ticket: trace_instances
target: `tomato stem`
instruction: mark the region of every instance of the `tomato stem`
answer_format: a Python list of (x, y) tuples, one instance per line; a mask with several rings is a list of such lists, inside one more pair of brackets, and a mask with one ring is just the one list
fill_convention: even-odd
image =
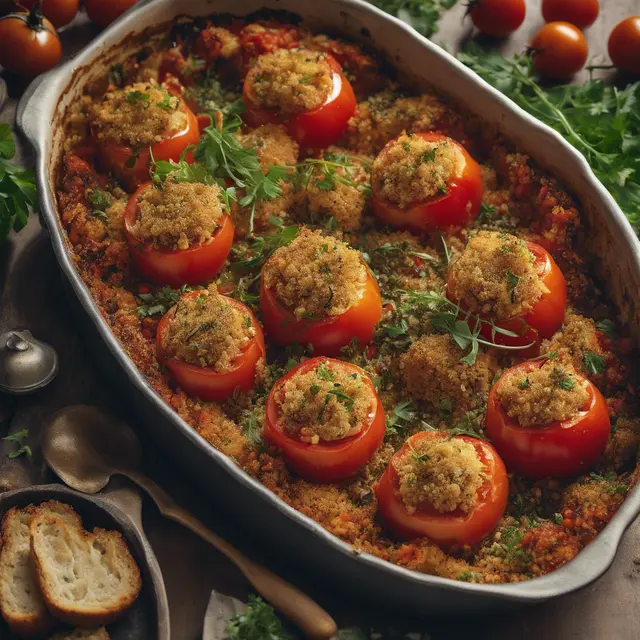
[(43, 31), (47, 31), (54, 33), (44, 22), (44, 18), (41, 7), (41, 0), (37, 0), (32, 9), (28, 9), (18, 2), (15, 2), (16, 6), (24, 11), (26, 13), (10, 13), (0, 19), (5, 19), (14, 18), (22, 21), (31, 29), (36, 32)]

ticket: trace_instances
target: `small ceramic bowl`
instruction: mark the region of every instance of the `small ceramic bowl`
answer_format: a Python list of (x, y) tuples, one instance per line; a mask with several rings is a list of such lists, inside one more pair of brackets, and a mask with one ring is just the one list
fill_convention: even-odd
[[(32, 504), (38, 504), (52, 499), (68, 504), (75, 509), (82, 519), (84, 527), (90, 531), (95, 527), (118, 531), (122, 533), (140, 569), (142, 577), (142, 591), (132, 607), (119, 622), (108, 627), (111, 640), (170, 640), (169, 614), (165, 587), (157, 560), (147, 540), (129, 517), (122, 511), (98, 496), (85, 495), (58, 484), (28, 487), (0, 494), (0, 519), (4, 516), (5, 512), (13, 506), (22, 507)], [(15, 640), (0, 618), (0, 639)]]

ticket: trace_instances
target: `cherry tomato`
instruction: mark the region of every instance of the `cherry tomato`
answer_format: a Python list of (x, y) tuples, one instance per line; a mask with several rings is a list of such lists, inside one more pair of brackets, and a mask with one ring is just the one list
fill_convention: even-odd
[[(517, 352), (522, 356), (536, 356), (539, 351), (539, 346), (542, 339), (550, 338), (563, 324), (566, 304), (567, 288), (566, 281), (562, 272), (553, 258), (544, 248), (537, 244), (528, 241), (529, 251), (533, 254), (537, 271), (548, 292), (543, 294), (528, 313), (522, 317), (494, 322), (497, 327), (518, 334), (514, 336), (497, 333), (493, 334), (492, 318), (484, 318), (480, 328), (480, 334), (484, 339), (499, 345), (510, 346), (522, 346), (532, 344), (531, 348)], [(477, 321), (475, 317), (468, 317), (468, 324), (473, 330)], [(455, 300), (451, 300), (461, 305), (464, 312), (464, 305)], [(448, 282), (452, 281), (452, 271)], [(448, 290), (453, 288), (449, 283)]]
[(573, 75), (583, 67), (587, 59), (588, 53), (588, 47), (585, 37), (577, 27), (567, 22), (550, 22), (541, 28), (534, 36), (530, 44), (534, 66), (541, 75), (556, 79), (565, 79)]
[[(272, 389), (267, 401), (264, 425), (264, 438), (273, 445), (281, 449), (283, 456), (290, 468), (303, 477), (314, 482), (335, 482), (352, 476), (367, 462), (382, 443), (386, 429), (383, 407), (367, 374), (356, 365), (327, 358), (313, 358), (298, 365), (276, 383)], [(315, 370), (321, 363), (333, 370), (341, 370), (350, 374), (355, 373), (361, 376), (363, 381), (370, 389), (375, 398), (375, 405), (359, 433), (336, 441), (322, 442), (315, 444), (306, 443), (286, 433), (280, 423), (279, 409), (276, 399), (285, 382), (298, 373), (305, 373)]]
[[(65, 26), (73, 20), (79, 10), (80, 4), (80, 0), (42, 0), (41, 7), (43, 15), (46, 16), (57, 29)], [(32, 9), (37, 0), (22, 0), (21, 4), (28, 9)]]
[(571, 23), (580, 29), (584, 29), (592, 25), (598, 17), (599, 11), (599, 0), (542, 0), (542, 14), (545, 22), (563, 21)]
[(640, 16), (632, 16), (622, 21), (614, 28), (609, 37), (608, 46), (609, 55), (613, 63), (619, 70), (633, 74), (640, 75)]
[(599, 390), (587, 379), (581, 379), (588, 387), (590, 398), (586, 406), (574, 417), (564, 421), (557, 421), (545, 426), (522, 426), (507, 414), (500, 404), (497, 394), (501, 384), (507, 374), (518, 372), (525, 375), (535, 368), (542, 366), (543, 361), (528, 361), (509, 369), (493, 386), (489, 395), (486, 418), (486, 431), (510, 470), (522, 475), (534, 478), (571, 476), (583, 473), (596, 463), (605, 448), (610, 432), (610, 421), (606, 402)]
[(212, 279), (222, 267), (229, 253), (233, 242), (234, 228), (229, 216), (224, 214), (214, 235), (206, 242), (180, 250), (154, 248), (139, 242), (132, 230), (136, 220), (138, 199), (146, 189), (153, 188), (151, 181), (139, 187), (131, 197), (125, 210), (124, 225), (128, 242), (137, 271), (145, 278), (152, 282), (177, 288), (185, 284), (198, 284)]
[(84, 4), (88, 17), (96, 24), (101, 27), (106, 27), (114, 21), (121, 15), (136, 3), (137, 0), (85, 0)]
[(525, 0), (472, 0), (469, 6), (468, 12), (476, 28), (483, 34), (495, 37), (506, 37), (519, 28), (525, 19), (526, 9)]
[(327, 54), (325, 59), (332, 69), (333, 81), (333, 88), (325, 103), (315, 109), (295, 115), (285, 121), (278, 112), (265, 110), (255, 102), (255, 72), (251, 69), (245, 79), (243, 90), (243, 99), (245, 106), (244, 120), (250, 126), (255, 127), (271, 123), (279, 123), (286, 124), (290, 134), (303, 148), (325, 148), (337, 140), (345, 131), (349, 120), (356, 110), (356, 99), (353, 89), (348, 79), (343, 75), (339, 63), (331, 56)]
[(315, 354), (326, 355), (338, 355), (342, 347), (349, 345), (353, 338), (357, 339), (360, 345), (364, 346), (372, 340), (375, 328), (382, 315), (382, 303), (379, 288), (374, 277), (367, 270), (367, 278), (357, 302), (344, 313), (337, 316), (330, 316), (317, 320), (296, 317), (279, 303), (273, 291), (264, 286), (264, 276), (261, 281), (260, 299), (265, 329), (270, 340), (279, 345), (285, 345), (293, 343), (312, 344)]
[(478, 490), (476, 506), (468, 514), (459, 510), (449, 513), (441, 513), (428, 506), (419, 507), (413, 514), (409, 513), (398, 494), (399, 477), (392, 461), (401, 456), (423, 438), (441, 437), (440, 432), (419, 432), (409, 438), (391, 460), (375, 488), (375, 492), (378, 502), (378, 510), (386, 525), (396, 537), (408, 539), (425, 536), (443, 548), (459, 547), (476, 544), (493, 530), (502, 516), (506, 507), (509, 489), (508, 479), (504, 464), (491, 444), (486, 441), (466, 436), (454, 436), (456, 438), (472, 444), (485, 467), (486, 483)]
[[(232, 298), (226, 298), (226, 302), (251, 318), (252, 325), (256, 333), (253, 339), (235, 360), (231, 369), (224, 372), (217, 372), (211, 367), (202, 367), (185, 362), (177, 358), (167, 358), (164, 353), (165, 336), (175, 312), (175, 306), (165, 314), (158, 324), (156, 340), (156, 353), (158, 360), (168, 371), (172, 379), (187, 395), (209, 401), (224, 402), (238, 389), (243, 392), (251, 391), (255, 381), (256, 367), (259, 361), (265, 357), (265, 347), (262, 329), (252, 311), (244, 304)], [(184, 299), (200, 295), (204, 291), (195, 291), (185, 294)]]
[(60, 61), (62, 53), (61, 44), (54, 26), (48, 19), (43, 17), (39, 5), (35, 4), (29, 13), (23, 12), (12, 13), (0, 19), (0, 64), (10, 72), (29, 77), (36, 76), (52, 68)]
[[(384, 223), (397, 228), (402, 228), (417, 233), (435, 229), (448, 229), (466, 225), (477, 216), (481, 208), (483, 185), (479, 166), (463, 146), (440, 133), (430, 132), (412, 134), (431, 142), (444, 142), (457, 146), (464, 156), (465, 164), (460, 177), (454, 178), (447, 186), (446, 193), (422, 202), (415, 202), (404, 208), (383, 198), (380, 193), (376, 181), (372, 181), (372, 205), (375, 215)], [(395, 144), (396, 137), (385, 145), (378, 155), (379, 159)]]
[[(130, 187), (137, 188), (141, 183), (149, 180), (149, 169), (152, 151), (155, 160), (169, 160), (178, 161), (186, 148), (199, 142), (200, 133), (197, 118), (186, 105), (182, 105), (188, 118), (184, 129), (174, 133), (169, 137), (151, 146), (140, 149), (136, 155), (131, 147), (126, 145), (100, 141), (95, 137), (95, 143), (98, 148), (102, 164), (106, 170), (110, 171), (117, 175)], [(192, 161), (192, 154), (188, 153), (186, 157), (186, 161)]]

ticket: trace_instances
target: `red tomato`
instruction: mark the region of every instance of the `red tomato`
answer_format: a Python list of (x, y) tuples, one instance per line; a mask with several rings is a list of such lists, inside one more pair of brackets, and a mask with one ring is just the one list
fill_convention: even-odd
[(633, 74), (640, 75), (640, 16), (632, 16), (622, 21), (614, 28), (609, 37), (608, 46), (609, 55), (613, 63), (619, 70)]
[(589, 380), (583, 379), (589, 388), (590, 399), (584, 409), (571, 419), (542, 426), (522, 426), (515, 420), (509, 417), (498, 401), (497, 394), (505, 374), (517, 371), (524, 374), (543, 365), (543, 361), (529, 361), (509, 369), (493, 386), (489, 395), (486, 418), (486, 431), (510, 470), (522, 475), (534, 478), (571, 476), (583, 473), (596, 463), (605, 448), (610, 432), (610, 421), (606, 402), (599, 390)]
[(29, 77), (36, 76), (52, 68), (60, 61), (62, 53), (61, 44), (54, 26), (47, 18), (43, 18), (39, 6), (35, 5), (29, 13), (19, 12), (0, 18), (0, 64), (10, 72)]
[(106, 27), (136, 3), (137, 0), (85, 0), (84, 5), (89, 18), (100, 27)]
[(563, 21), (571, 23), (580, 29), (584, 29), (592, 25), (598, 17), (599, 11), (599, 0), (542, 0), (542, 14), (545, 22)]
[[(71, 22), (78, 12), (80, 4), (80, 0), (42, 0), (41, 7), (43, 15), (46, 16), (57, 29), (63, 27)], [(28, 9), (32, 9), (36, 3), (36, 0), (22, 0), (20, 4)]]
[(541, 28), (534, 36), (530, 44), (534, 66), (541, 75), (556, 79), (565, 79), (573, 75), (583, 67), (587, 59), (588, 53), (588, 47), (585, 37), (579, 29), (568, 22), (550, 22)]
[[(152, 152), (155, 160), (169, 160), (178, 161), (186, 148), (199, 142), (200, 135), (197, 118), (187, 106), (183, 104), (187, 117), (187, 122), (184, 129), (173, 134), (169, 137), (149, 147), (140, 149), (133, 164), (134, 152), (132, 148), (126, 145), (99, 141), (96, 137), (94, 139), (99, 151), (101, 162), (105, 169), (117, 175), (130, 187), (136, 187), (149, 180), (149, 170)], [(187, 161), (192, 161), (192, 154), (188, 153), (186, 157)]]
[[(382, 197), (376, 184), (372, 181), (372, 205), (375, 215), (384, 223), (393, 227), (406, 229), (416, 233), (437, 229), (447, 229), (464, 226), (476, 217), (480, 211), (483, 192), (483, 185), (479, 166), (462, 145), (440, 133), (426, 132), (413, 134), (431, 142), (447, 141), (457, 146), (465, 157), (465, 165), (461, 176), (452, 180), (448, 185), (446, 194), (421, 202), (416, 202), (403, 209)], [(378, 154), (378, 158), (384, 155), (395, 142), (397, 138), (393, 138)]]
[(273, 291), (265, 287), (263, 277), (261, 282), (260, 299), (264, 325), (269, 339), (279, 345), (285, 345), (293, 343), (311, 344), (315, 354), (326, 355), (338, 355), (342, 347), (349, 345), (353, 338), (357, 339), (362, 347), (372, 340), (375, 328), (382, 315), (382, 304), (379, 288), (374, 277), (367, 270), (367, 281), (363, 287), (358, 301), (342, 315), (315, 320), (304, 318), (298, 319), (278, 302)]
[(184, 284), (198, 284), (212, 279), (219, 271), (227, 258), (233, 242), (234, 228), (229, 216), (224, 214), (219, 227), (213, 236), (207, 242), (195, 245), (183, 250), (159, 249), (143, 244), (135, 237), (132, 228), (136, 220), (138, 199), (145, 190), (153, 187), (150, 181), (139, 187), (131, 197), (125, 210), (124, 225), (128, 242), (136, 268), (142, 276), (152, 282), (177, 288)]
[(468, 13), (477, 29), (484, 34), (495, 37), (506, 37), (519, 28), (525, 19), (526, 9), (525, 0), (473, 0), (469, 5)]
[(245, 106), (244, 120), (249, 126), (254, 127), (271, 123), (282, 123), (287, 125), (290, 134), (303, 148), (326, 148), (342, 136), (349, 120), (356, 110), (356, 98), (350, 83), (342, 73), (341, 67), (333, 57), (326, 55), (327, 62), (331, 66), (333, 73), (333, 88), (325, 103), (316, 109), (295, 115), (285, 121), (278, 112), (266, 110), (256, 104), (254, 97), (254, 80), (255, 72), (251, 69), (245, 79), (243, 90), (243, 99)]
[[(383, 441), (386, 427), (383, 407), (367, 374), (360, 368), (352, 364), (327, 358), (312, 358), (295, 367), (275, 384), (267, 400), (264, 428), (264, 436), (268, 442), (281, 449), (288, 466), (301, 476), (314, 482), (335, 482), (352, 476), (368, 461)], [(296, 373), (306, 373), (314, 370), (322, 363), (332, 370), (339, 370), (360, 375), (375, 397), (375, 406), (359, 433), (336, 441), (322, 442), (315, 444), (306, 443), (285, 433), (279, 422), (279, 410), (276, 399), (284, 383)]]
[(485, 483), (477, 492), (477, 503), (473, 510), (467, 513), (456, 511), (449, 513), (441, 513), (428, 506), (421, 507), (411, 515), (397, 494), (399, 483), (398, 475), (392, 461), (404, 454), (407, 449), (423, 438), (432, 438), (443, 434), (431, 431), (418, 433), (409, 438), (391, 460), (375, 488), (379, 512), (388, 528), (396, 537), (410, 539), (424, 536), (444, 548), (458, 547), (476, 544), (493, 530), (502, 516), (506, 507), (509, 490), (509, 484), (504, 464), (493, 447), (486, 441), (466, 436), (454, 436), (459, 439), (472, 444), (484, 464), (487, 478)]
[[(530, 349), (519, 351), (519, 355), (528, 356), (535, 356), (539, 351), (539, 346), (542, 339), (550, 338), (563, 324), (566, 304), (567, 286), (562, 272), (550, 254), (541, 246), (531, 242), (527, 242), (529, 250), (534, 256), (535, 264), (539, 276), (549, 291), (541, 296), (529, 313), (522, 317), (496, 322), (496, 327), (517, 333), (515, 337), (497, 333), (494, 337), (491, 322), (492, 318), (481, 318), (486, 321), (481, 324), (480, 333), (484, 339), (499, 345), (510, 346), (522, 346), (534, 343)], [(468, 317), (468, 323), (473, 330), (477, 321), (476, 317)], [(452, 290), (450, 285), (447, 290)], [(460, 305), (463, 310), (465, 305)], [(448, 277), (451, 281), (452, 275)]]
[[(210, 367), (202, 367), (185, 362), (177, 358), (166, 358), (163, 349), (164, 338), (172, 318), (175, 314), (175, 307), (169, 310), (158, 323), (156, 341), (156, 352), (158, 360), (168, 371), (172, 379), (187, 395), (209, 401), (224, 402), (238, 389), (243, 392), (248, 392), (253, 388), (257, 364), (266, 355), (262, 329), (251, 310), (244, 304), (232, 298), (226, 298), (229, 304), (250, 317), (256, 336), (235, 360), (231, 369), (225, 372), (218, 372)], [(185, 294), (185, 298), (201, 295), (204, 291), (196, 291)]]

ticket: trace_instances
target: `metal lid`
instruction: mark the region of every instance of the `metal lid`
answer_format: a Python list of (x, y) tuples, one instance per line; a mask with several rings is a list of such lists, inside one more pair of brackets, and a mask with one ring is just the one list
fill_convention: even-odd
[(29, 330), (13, 330), (0, 335), (0, 391), (12, 394), (26, 394), (46, 386), (54, 379), (58, 371), (58, 357), (56, 352), (50, 345), (34, 338)]

